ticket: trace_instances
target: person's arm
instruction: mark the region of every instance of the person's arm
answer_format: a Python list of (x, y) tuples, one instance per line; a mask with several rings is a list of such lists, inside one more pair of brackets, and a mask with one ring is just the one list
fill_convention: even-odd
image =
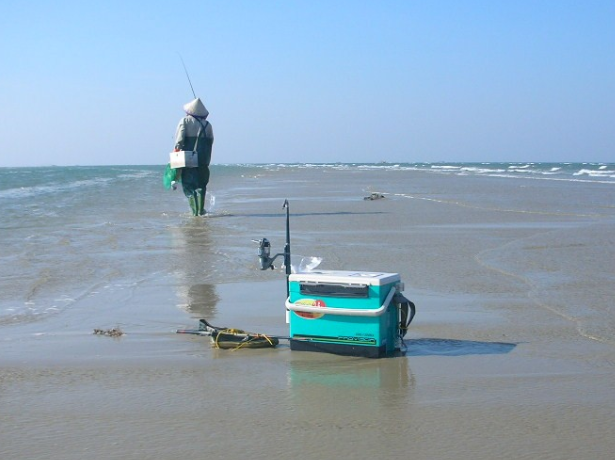
[(184, 145), (185, 133), (185, 126), (184, 119), (182, 119), (179, 123), (176, 130), (175, 139), (175, 146), (174, 151), (179, 151), (183, 150)]
[[(181, 119), (176, 129), (175, 140), (175, 144), (174, 151), (177, 152), (182, 150), (184, 142), (185, 128), (184, 119)], [(181, 181), (181, 174), (182, 168), (175, 168), (175, 175), (174, 179), (171, 184), (172, 189), (176, 190), (177, 186), (177, 182)]]

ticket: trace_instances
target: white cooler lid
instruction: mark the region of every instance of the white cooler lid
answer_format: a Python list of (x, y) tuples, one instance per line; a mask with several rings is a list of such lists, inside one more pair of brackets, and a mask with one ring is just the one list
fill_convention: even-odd
[(309, 272), (293, 274), (289, 275), (289, 281), (316, 283), (356, 284), (361, 285), (386, 285), (391, 283), (400, 281), (400, 276), (396, 273), (370, 272), (356, 271), (332, 270), (315, 270)]

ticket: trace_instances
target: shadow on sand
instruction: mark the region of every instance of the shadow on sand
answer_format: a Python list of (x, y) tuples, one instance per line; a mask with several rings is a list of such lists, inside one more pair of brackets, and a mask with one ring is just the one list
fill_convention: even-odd
[(518, 344), (513, 343), (493, 342), (485, 342), (461, 340), (430, 338), (425, 338), (421, 339), (412, 339), (404, 341), (407, 348), (405, 356), (457, 356), (476, 355), (499, 354), (506, 354), (513, 350)]

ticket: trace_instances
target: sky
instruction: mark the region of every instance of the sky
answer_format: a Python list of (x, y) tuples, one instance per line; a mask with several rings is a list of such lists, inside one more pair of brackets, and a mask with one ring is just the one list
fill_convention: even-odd
[(64, 165), (166, 165), (183, 105), (194, 98), (182, 62), (182, 58), (195, 91), (208, 108), (215, 137), (212, 163), (433, 162), (615, 162), (615, 0), (428, 0), (377, 1), (309, 0), (89, 1), (4, 0), (0, 8), (0, 167)]

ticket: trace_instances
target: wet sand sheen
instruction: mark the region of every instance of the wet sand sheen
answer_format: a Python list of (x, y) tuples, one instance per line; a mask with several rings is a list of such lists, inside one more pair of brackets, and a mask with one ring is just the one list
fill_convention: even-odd
[[(582, 361), (566, 358), (567, 339), (555, 344), (545, 340), (535, 344), (482, 340), (478, 336), (485, 325), (514, 334), (506, 325), (507, 317), (471, 306), (464, 297), (444, 299), (432, 292), (415, 296), (421, 315), (407, 342), (407, 357), (376, 360), (290, 351), (284, 343), (274, 350), (246, 350), (239, 352), (211, 349), (207, 339), (173, 334), (171, 330), (156, 337), (142, 337), (129, 331), (122, 339), (84, 336), (69, 342), (91, 343), (70, 357), (60, 342), (59, 357), (48, 363), (56, 340), (48, 341), (44, 361), (4, 366), (2, 373), (3, 458), (84, 458), (169, 459), (207, 452), (208, 458), (238, 457), (247, 453), (257, 458), (320, 458), (337, 454), (342, 445), (360, 459), (381, 455), (405, 455), (412, 448), (414, 458), (492, 458), (495, 451), (500, 458), (557, 458), (564, 453), (579, 457), (607, 459), (614, 447), (611, 436), (613, 375)], [(226, 310), (216, 321), (245, 327), (248, 322), (257, 330), (278, 333), (282, 331), (275, 302), (262, 301), (253, 306), (260, 319), (244, 320), (239, 306)], [(237, 305), (237, 299), (249, 294), (265, 297), (266, 293), (279, 291), (280, 282), (218, 286), (220, 304)], [(474, 337), (469, 340), (448, 337)]]
[[(413, 174), (401, 176), (378, 172), (356, 174), (304, 172), (294, 175), (290, 189), (285, 175), (268, 179), (278, 195), (296, 194), (292, 207), (293, 247), (297, 254), (324, 256), (323, 268), (399, 271), (406, 286), (405, 294), (417, 304), (418, 313), (408, 336), (406, 357), (376, 360), (291, 351), (284, 342), (275, 350), (214, 351), (205, 338), (174, 334), (177, 328), (194, 327), (201, 316), (216, 324), (279, 335), (287, 334), (283, 308), (285, 290), (283, 273), (256, 271), (255, 249), (248, 238), (266, 236), (281, 250), (284, 236), (281, 203), (268, 201), (272, 189), (255, 194), (258, 210), (227, 198), (228, 217), (173, 228), (170, 248), (158, 247), (185, 261), (183, 267), (170, 258), (168, 271), (160, 269), (128, 287), (119, 283), (86, 295), (77, 308), (36, 322), (3, 328), (0, 380), (0, 458), (15, 459), (175, 459), (183, 457), (280, 459), (366, 458), (397, 456), (418, 459), (549, 459), (572, 458), (611, 459), (615, 446), (611, 433), (615, 416), (615, 349), (611, 343), (588, 336), (609, 336), (609, 310), (598, 310), (611, 289), (613, 216), (594, 197), (592, 186), (553, 189), (531, 190), (506, 182)], [(119, 325), (127, 334), (119, 339), (92, 335), (93, 328)], [(366, 183), (390, 196), (368, 203), (360, 198)], [(562, 202), (561, 195), (585, 192), (589, 209)], [(217, 261), (203, 274), (203, 251)], [(568, 310), (567, 299), (575, 299), (576, 311)], [(408, 198), (419, 193), (436, 201)]]

